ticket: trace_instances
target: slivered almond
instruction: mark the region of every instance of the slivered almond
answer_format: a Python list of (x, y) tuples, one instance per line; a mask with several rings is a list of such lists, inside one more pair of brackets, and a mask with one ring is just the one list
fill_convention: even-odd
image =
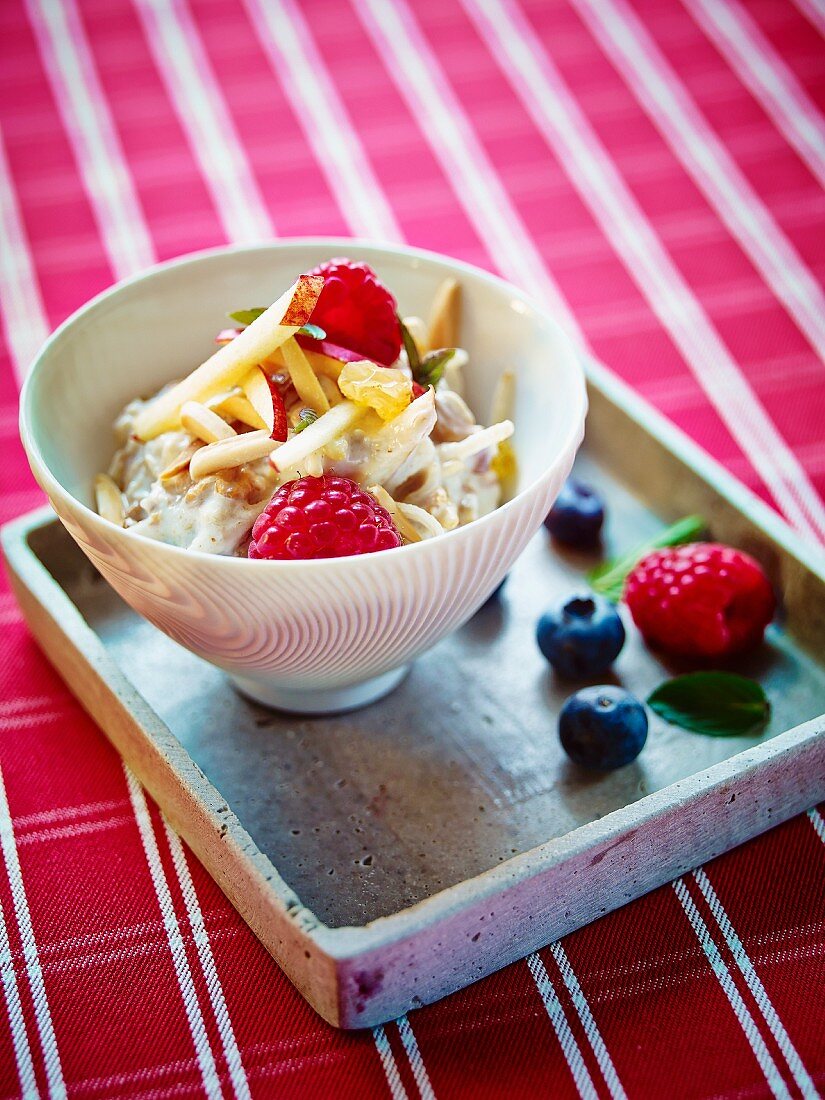
[(426, 341), (428, 349), (451, 348), (458, 345), (460, 319), (461, 287), (457, 280), (450, 278), (443, 281), (435, 295), (429, 321)]
[(263, 361), (295, 334), (300, 326), (307, 322), (324, 285), (323, 277), (302, 275), (288, 290), (230, 342), (222, 346), (207, 360), (180, 382), (151, 401), (135, 420), (134, 431), (143, 440), (151, 439), (162, 432), (176, 427), (179, 422), (181, 406), (187, 401), (194, 400), (204, 403), (212, 396), (240, 382), (249, 371)]
[(230, 438), (236, 434), (233, 428), (216, 413), (199, 402), (191, 401), (184, 404), (181, 409), (181, 424), (188, 432), (208, 444), (223, 439)]
[(266, 430), (260, 430), (239, 435), (212, 443), (199, 449), (190, 462), (190, 475), (195, 481), (217, 471), (232, 468), (270, 455), (280, 444), (276, 441), (272, 440)]
[(289, 339), (283, 345), (280, 350), (296, 391), (305, 405), (313, 409), (319, 416), (329, 411), (329, 402), (303, 350), (294, 339)]
[(190, 443), (160, 474), (158, 479), (162, 482), (170, 480), (178, 475), (188, 468), (192, 457), (201, 446), (201, 443)]
[(418, 506), (397, 502), (380, 484), (368, 487), (368, 491), (391, 516), (403, 538), (410, 543), (421, 541), (426, 537), (432, 537), (444, 533), (445, 529), (437, 519), (424, 509)]
[(493, 423), (509, 420), (514, 418), (516, 381), (514, 372), (509, 369), (505, 369), (500, 376), (493, 395), (489, 420)]
[(119, 527), (123, 526), (124, 513), (122, 496), (119, 488), (109, 475), (101, 473), (96, 476), (94, 482), (94, 488), (96, 507), (99, 515)]

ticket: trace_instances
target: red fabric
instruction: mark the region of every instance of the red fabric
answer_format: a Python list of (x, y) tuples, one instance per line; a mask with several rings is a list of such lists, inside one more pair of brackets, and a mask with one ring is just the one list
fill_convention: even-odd
[[(813, 0), (598, 0), (118, 0), (10, 0), (0, 6), (0, 305), (4, 322), (0, 383), (0, 519), (9, 519), (41, 501), (16, 438), (16, 381), (45, 332), (92, 295), (142, 263), (221, 242), (270, 234), (374, 233), (438, 249), (499, 270), (542, 293), (603, 360), (813, 540), (825, 534), (824, 226), (823, 17)], [(813, 1096), (825, 1086), (825, 818), (816, 809), (455, 997), (371, 1033), (340, 1035), (315, 1016), (125, 774), (116, 756), (32, 642), (6, 587), (0, 599), (5, 654), (0, 669), (0, 834), (5, 864), (0, 873), (0, 1095), (372, 1097), (622, 1096)], [(662, 118), (662, 80), (679, 97)]]

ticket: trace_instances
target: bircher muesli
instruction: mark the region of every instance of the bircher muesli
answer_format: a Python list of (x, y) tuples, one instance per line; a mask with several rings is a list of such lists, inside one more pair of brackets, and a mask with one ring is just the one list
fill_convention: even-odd
[(469, 357), (459, 345), (460, 285), (450, 278), (437, 289), (429, 320), (399, 316), (395, 298), (366, 264), (338, 258), (304, 274), (270, 307), (241, 309), (229, 315), (234, 325), (217, 333), (215, 353), (190, 374), (147, 399), (131, 400), (115, 421), (117, 448), (108, 472), (97, 476), (94, 493), (100, 515), (141, 535), (192, 550), (259, 559), (315, 559), (379, 551), (438, 536), (489, 513), (512, 494), (517, 469), (511, 443), (515, 380), (511, 370), (503, 370), (492, 400), (491, 426), (481, 426), (464, 398), (463, 374)]

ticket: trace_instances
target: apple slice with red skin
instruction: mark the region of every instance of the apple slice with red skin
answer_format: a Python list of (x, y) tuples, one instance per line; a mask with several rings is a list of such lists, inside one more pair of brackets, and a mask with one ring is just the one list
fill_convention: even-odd
[(176, 385), (150, 402), (136, 418), (134, 430), (141, 439), (148, 440), (179, 425), (180, 407), (188, 400), (204, 401), (239, 383), (252, 368), (263, 362), (295, 334), (300, 327), (308, 322), (324, 286), (324, 277), (301, 275), (289, 289), (238, 335), (218, 348), (209, 359)]

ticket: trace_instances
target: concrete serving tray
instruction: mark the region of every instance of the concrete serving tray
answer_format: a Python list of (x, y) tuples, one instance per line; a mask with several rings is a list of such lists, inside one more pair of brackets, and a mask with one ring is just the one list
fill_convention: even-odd
[[(577, 466), (607, 494), (610, 511), (606, 553), (626, 549), (679, 515), (701, 512), (713, 536), (747, 550), (763, 561), (783, 601), (782, 618), (761, 652), (738, 668), (761, 679), (774, 705), (769, 727), (761, 737), (725, 739), (692, 735), (653, 719), (647, 748), (633, 765), (605, 776), (582, 773), (567, 761), (557, 741), (556, 716), (571, 687), (553, 679), (534, 645), (535, 615), (555, 595), (579, 585), (595, 557), (562, 555), (539, 536), (520, 559), (499, 599), (486, 605), (470, 623), (417, 662), (406, 682), (389, 698), (357, 714), (317, 719), (274, 715), (235, 695), (217, 671), (177, 646), (132, 612), (95, 572), (47, 508), (6, 526), (2, 543), (12, 581), (32, 631), (61, 674), (301, 993), (334, 1026), (353, 1028), (377, 1024), (463, 987), (825, 798), (825, 666), (825, 569), (821, 554), (802, 543), (779, 518), (597, 364), (591, 364), (588, 439)], [(632, 630), (615, 672), (640, 697), (672, 672), (646, 651)]]

